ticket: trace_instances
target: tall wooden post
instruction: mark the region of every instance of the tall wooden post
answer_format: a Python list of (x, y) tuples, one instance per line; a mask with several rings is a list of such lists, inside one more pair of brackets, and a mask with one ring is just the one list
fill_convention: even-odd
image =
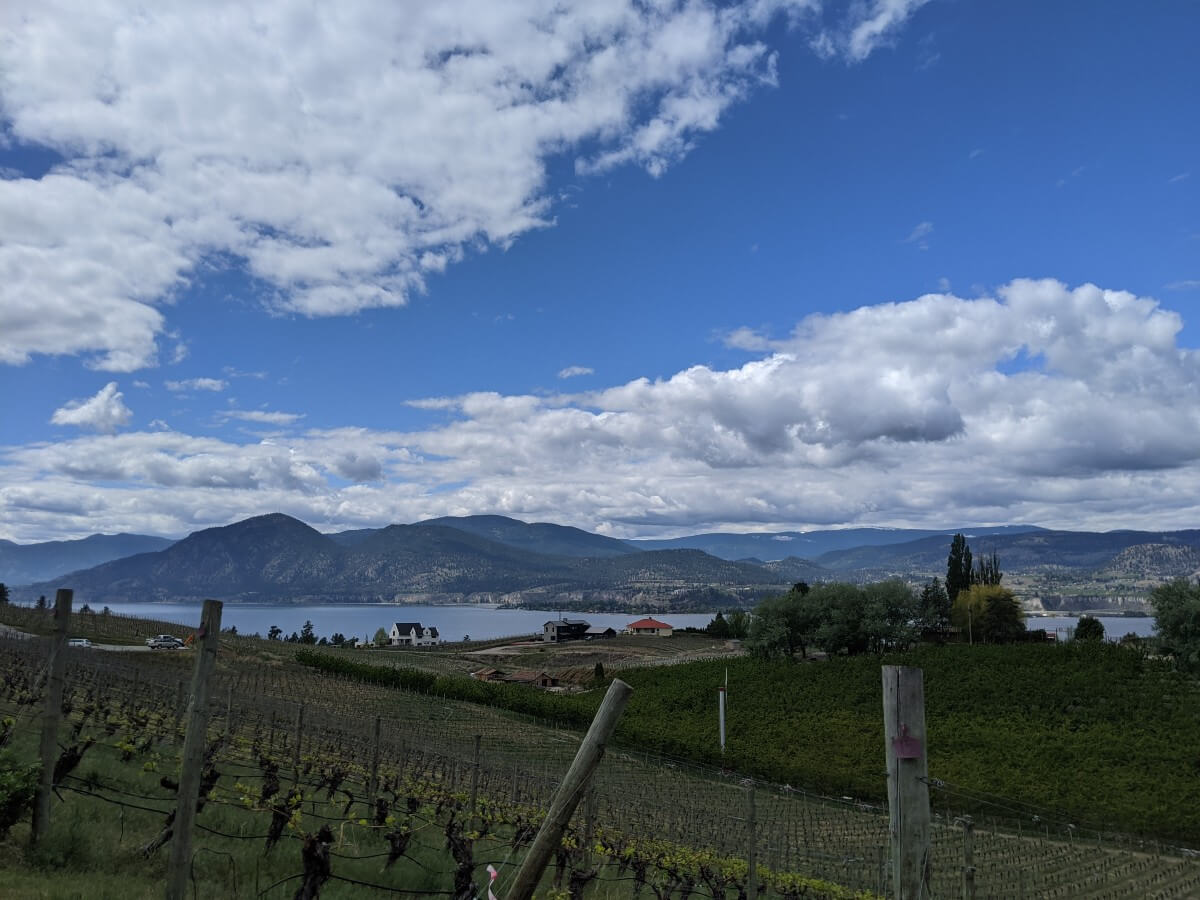
[(976, 894), (975, 876), (976, 872), (973, 859), (974, 821), (970, 816), (965, 816), (961, 819), (963, 830), (963, 900), (975, 900)]
[(381, 716), (376, 716), (375, 720), (372, 747), (372, 756), (370, 776), (368, 786), (368, 800), (369, 808), (373, 810), (377, 793), (379, 788), (378, 779), (379, 758), (380, 754)]
[(555, 849), (560, 845), (563, 833), (581, 799), (588, 788), (593, 774), (603, 757), (607, 742), (615, 728), (632, 692), (632, 688), (620, 679), (615, 679), (611, 684), (601, 705), (566, 775), (553, 797), (546, 817), (517, 873), (507, 895), (507, 900), (529, 900)]
[(929, 894), (930, 870), (930, 816), (922, 670), (913, 667), (883, 666), (882, 675), (893, 888), (896, 900), (919, 900)]
[(47, 685), (40, 743), (41, 772), (32, 815), (31, 843), (35, 845), (45, 837), (50, 821), (50, 808), (53, 783), (53, 772), (57, 759), (58, 734), (61, 717), (65, 670), (65, 650), (74, 591), (67, 589), (59, 589), (56, 594), (54, 617), (55, 630), (50, 642)]
[(304, 703), (300, 703), (297, 708), (293, 754), (293, 761), (294, 779), (298, 784), (300, 777), (301, 751), (301, 743), (304, 726), (304, 715), (305, 707)]
[(214, 600), (205, 600), (194, 646), (197, 652), (187, 713), (188, 723), (183, 750), (182, 765), (177, 796), (172, 842), (166, 881), (166, 900), (185, 900), (191, 852), (192, 827), (195, 817), (207, 737), (209, 691), (208, 679), (214, 667), (218, 649), (222, 603)]
[(476, 815), (477, 807), (480, 772), (481, 742), (481, 735), (477, 733), (474, 737), (474, 752), (472, 778), (471, 787), (470, 810), (472, 816)]
[(748, 867), (747, 880), (747, 893), (749, 900), (756, 900), (758, 894), (757, 875), (757, 841), (756, 800), (754, 783), (750, 783), (747, 789), (747, 831), (748, 835), (747, 858)]

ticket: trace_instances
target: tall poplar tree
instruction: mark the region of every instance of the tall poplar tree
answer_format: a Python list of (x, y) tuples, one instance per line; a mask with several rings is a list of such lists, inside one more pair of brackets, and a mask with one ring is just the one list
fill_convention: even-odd
[(971, 586), (973, 573), (971, 551), (963, 534), (958, 533), (953, 536), (948, 558), (945, 585), (950, 602), (953, 603), (961, 590), (966, 590)]

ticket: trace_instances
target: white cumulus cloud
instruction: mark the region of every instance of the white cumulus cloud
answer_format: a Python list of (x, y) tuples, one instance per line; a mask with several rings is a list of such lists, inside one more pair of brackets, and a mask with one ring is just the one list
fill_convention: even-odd
[[(492, 512), (634, 536), (723, 529), (777, 529), (852, 524), (934, 527), (1016, 521), (1068, 528), (1192, 528), (1200, 508), (1200, 353), (1180, 344), (1183, 317), (1153, 299), (1093, 285), (1018, 279), (974, 300), (941, 293), (801, 319), (789, 335), (759, 345), (758, 357), (731, 369), (695, 365), (660, 380), (640, 379), (585, 393), (538, 396), (481, 392), (412, 402), (445, 413), (444, 423), (406, 432), (355, 427), (292, 430), (276, 442), (200, 437), (160, 429), (0, 448), (0, 519), (5, 537), (28, 540), (128, 529), (173, 534), (277, 509), (327, 529), (413, 521), (431, 516)], [(294, 426), (297, 414), (238, 410), (238, 419)]]
[(132, 413), (123, 401), (123, 395), (118, 389), (117, 382), (109, 382), (94, 396), (85, 400), (73, 400), (54, 412), (50, 420), (52, 424), (71, 426), (109, 433), (129, 423)]
[(505, 246), (523, 233), (553, 223), (546, 167), (551, 158), (576, 155), (579, 172), (595, 172), (631, 162), (658, 176), (719, 124), (728, 107), (775, 79), (775, 55), (762, 40), (772, 22), (814, 11), (818, 0), (665, 0), (656, 3), (525, 0), (382, 4), (363, 0), (311, 5), (275, 0), (250, 5), (225, 1), (140, 5), (121, 0), (15, 0), (0, 7), (0, 106), (8, 139), (51, 148), (66, 160), (38, 179), (5, 173), (0, 189), (0, 363), (21, 364), (33, 354), (82, 354), (97, 368), (124, 372), (187, 355), (186, 340), (162, 348), (165, 305), (209, 263), (238, 266), (260, 281), (277, 307), (310, 316), (341, 315), (372, 307), (399, 306), (474, 245)]

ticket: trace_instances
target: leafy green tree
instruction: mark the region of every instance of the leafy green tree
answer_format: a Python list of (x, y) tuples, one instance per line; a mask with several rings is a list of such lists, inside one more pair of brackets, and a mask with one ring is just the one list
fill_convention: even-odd
[(816, 632), (816, 643), (828, 654), (844, 653), (852, 655), (865, 652), (869, 649), (870, 641), (865, 625), (865, 596), (862, 589), (853, 584), (836, 582), (821, 585), (811, 590), (808, 597), (820, 614), (820, 624)]
[(992, 586), (999, 585), (1003, 576), (998, 563), (997, 553), (993, 550), (991, 557), (985, 557), (979, 560), (972, 574), (972, 584), (979, 584)]
[(346, 643), (346, 638), (341, 632), (334, 632), (330, 639), (330, 644), (340, 647)]
[(1087, 642), (1102, 642), (1105, 638), (1105, 630), (1103, 625), (1097, 618), (1090, 616), (1082, 616), (1079, 620), (1074, 635), (1075, 640)]
[(1027, 630), (1022, 609), (1013, 592), (998, 585), (979, 585), (978, 588), (989, 592), (982, 624), (985, 640), (991, 643), (1010, 643), (1022, 640)]
[(1194, 583), (1185, 578), (1179, 578), (1155, 588), (1150, 597), (1150, 602), (1154, 611), (1159, 640), (1162, 650), (1173, 657), (1180, 668), (1190, 671), (1200, 671), (1200, 582)]
[(84, 614), (90, 614), (93, 612), (89, 605), (86, 603), (79, 608), (79, 613)]
[(9, 593), (9, 589), (5, 583), (0, 582), (0, 605), (8, 604), (10, 599)]
[(597, 661), (594, 668), (593, 678), (595, 682), (600, 682), (604, 680), (605, 676), (604, 668), (601, 662)]
[(305, 644), (311, 645), (318, 642), (314, 633), (314, 627), (311, 620), (306, 620), (301, 630), (299, 637), (299, 642)]
[(381, 627), (377, 629), (374, 635), (373, 642), (376, 646), (381, 646), (386, 645), (389, 641), (389, 633), (383, 628)]
[(268, 631), (268, 640), (276, 641), (279, 640), (282, 634), (282, 630), (276, 625), (271, 625)]
[(969, 641), (973, 643), (1009, 643), (1020, 640), (1026, 631), (1023, 614), (1019, 604), (1011, 590), (997, 585), (976, 584), (961, 592), (954, 604), (953, 619), (955, 625), (967, 632)]
[(749, 635), (751, 623), (749, 614), (744, 610), (733, 610), (726, 620), (729, 627), (729, 637), (732, 639), (745, 640)]
[(952, 607), (950, 598), (940, 580), (935, 577), (925, 584), (922, 588), (919, 600), (922, 624), (929, 628), (943, 628), (950, 624)]
[(953, 602), (951, 613), (951, 623), (963, 633), (969, 643), (983, 642), (983, 633), (981, 629), (981, 622), (987, 607), (985, 592), (981, 589), (965, 588), (960, 590)]
[(918, 599), (910, 587), (898, 578), (866, 585), (861, 589), (863, 600), (861, 628), (869, 652), (880, 653), (889, 650), (905, 650), (918, 639), (920, 614), (921, 610)]
[(959, 592), (970, 587), (972, 583), (972, 555), (964, 535), (958, 533), (953, 536), (947, 561), (947, 571), (945, 587), (951, 603), (957, 599)]
[(780, 656), (794, 657), (798, 651), (802, 658), (807, 656), (807, 650), (815, 641), (817, 629), (821, 626), (822, 616), (819, 604), (811, 602), (812, 593), (802, 594), (794, 590), (786, 594), (765, 598), (756, 609), (746, 641), (747, 647), (753, 654), (765, 657)]

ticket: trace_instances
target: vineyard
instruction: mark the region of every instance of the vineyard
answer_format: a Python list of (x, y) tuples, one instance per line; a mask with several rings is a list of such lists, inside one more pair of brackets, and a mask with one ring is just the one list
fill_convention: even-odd
[[(546, 719), (324, 672), (282, 659), (254, 638), (223, 639), (215, 675), (190, 876), (197, 897), (337, 897), (385, 895), (484, 897), (490, 887), (502, 898), (581, 739), (580, 730), (549, 726)], [(764, 897), (865, 897), (887, 893), (887, 809), (638, 751), (628, 742), (610, 749), (539, 890), (539, 896), (746, 899), (752, 878)], [(0, 864), (6, 871), (5, 896), (160, 896), (180, 759), (192, 654), (69, 650), (52, 837), (27, 858), (20, 857), (26, 821), (8, 823), (0, 802)], [(973, 861), (978, 897), (1186, 897), (1200, 894), (1200, 863), (1177, 849), (1082, 829), (1009, 800), (931, 779), (935, 816), (932, 862), (935, 897), (961, 894), (966, 808), (974, 810)], [(34, 759), (45, 686), (47, 648), (42, 640), (0, 639), (0, 744), (4, 745), (0, 784), (14, 784)], [(127, 644), (167, 628), (140, 622), (128, 629)]]

